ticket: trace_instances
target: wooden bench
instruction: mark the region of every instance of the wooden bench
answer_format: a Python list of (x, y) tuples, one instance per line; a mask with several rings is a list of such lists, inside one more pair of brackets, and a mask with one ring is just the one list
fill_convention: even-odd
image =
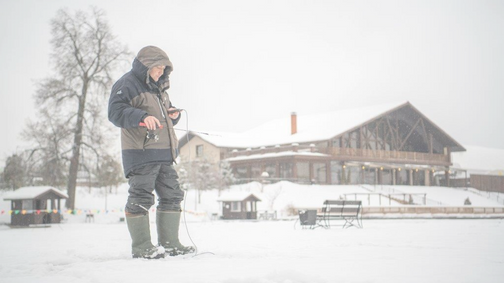
[(321, 225), (329, 229), (332, 226), (341, 226), (344, 228), (352, 227), (362, 228), (362, 206), (361, 201), (337, 200), (326, 200), (322, 209), (322, 214), (318, 214), (317, 218), (321, 220), (322, 224)]

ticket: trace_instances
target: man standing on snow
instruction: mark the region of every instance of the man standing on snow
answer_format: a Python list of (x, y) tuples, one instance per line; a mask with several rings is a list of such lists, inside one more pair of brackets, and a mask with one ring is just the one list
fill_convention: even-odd
[[(173, 69), (172, 64), (164, 51), (157, 47), (148, 46), (141, 49), (134, 60), (132, 66), (132, 70), (125, 74), (114, 84), (109, 101), (108, 118), (115, 125), (121, 128), (121, 141), (123, 166), (125, 175), (129, 180), (129, 195), (125, 209), (127, 225), (132, 239), (132, 252), (133, 258), (144, 258), (151, 259), (190, 253), (195, 251), (191, 246), (186, 247), (180, 243), (178, 238), (181, 210), (180, 204), (183, 199), (184, 194), (179, 185), (178, 176), (173, 167), (173, 163), (178, 153), (178, 142), (173, 127), (180, 119), (180, 113), (172, 105), (166, 91), (169, 87), (169, 75)], [(154, 189), (158, 197), (156, 220), (158, 235), (158, 244), (165, 248), (165, 253), (160, 253), (157, 247), (152, 244), (149, 225), (149, 209), (154, 203)], [(139, 127), (142, 122), (145, 126)]]

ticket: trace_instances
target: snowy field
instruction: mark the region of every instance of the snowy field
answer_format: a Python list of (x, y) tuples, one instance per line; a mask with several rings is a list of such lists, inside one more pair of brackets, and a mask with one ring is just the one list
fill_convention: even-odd
[[(229, 189), (221, 192), (214, 190), (200, 192), (200, 198), (195, 190), (188, 190), (184, 203), (184, 208), (190, 213), (188, 217), (199, 215), (195, 220), (211, 220), (216, 214), (220, 216), (222, 209), (218, 198), (232, 195), (236, 193), (254, 194), (262, 200), (257, 203), (257, 209), (260, 213), (265, 211), (276, 212), (278, 219), (293, 219), (289, 208), (312, 209), (320, 209), (327, 198), (333, 200), (344, 198), (351, 200), (357, 199), (362, 201), (363, 207), (392, 206), (405, 206), (395, 201), (390, 201), (386, 196), (390, 194), (402, 200), (404, 194), (411, 194), (416, 202), (421, 206), (425, 194), (426, 206), (434, 206), (457, 207), (464, 206), (465, 199), (469, 198), (474, 207), (504, 207), (504, 193), (491, 193), (469, 188), (427, 187), (421, 186), (384, 186), (362, 185), (301, 185), (283, 181), (277, 183), (265, 185), (257, 182), (233, 186)], [(79, 215), (73, 215), (63, 214), (69, 222), (84, 223), (84, 213), (90, 210), (99, 217), (98, 221), (116, 223), (123, 214), (122, 210), (127, 200), (128, 183), (126, 183), (106, 194), (104, 189), (96, 188), (78, 187), (76, 199), (76, 205)], [(0, 224), (10, 223), (10, 201), (2, 201), (10, 193), (0, 191)], [(64, 199), (61, 205), (64, 209)]]
[[(127, 184), (105, 198), (104, 190), (80, 188), (77, 195), (77, 207), (82, 210), (95, 209), (95, 223), (85, 223), (85, 213), (65, 214), (65, 222), (46, 228), (10, 228), (6, 225), (0, 225), (0, 282), (170, 282), (274, 283), (369, 282), (502, 282), (504, 275), (504, 219), (453, 220), (415, 219), (406, 220), (396, 219), (364, 219), (364, 228), (303, 230), (282, 210), (288, 205), (319, 206), (324, 199), (333, 199), (345, 194), (385, 191), (413, 193), (425, 193), (434, 202), (446, 205), (459, 205), (468, 196), (476, 206), (502, 206), (502, 195), (469, 190), (434, 187), (399, 187), (375, 188), (371, 186), (302, 186), (285, 182), (264, 186), (256, 182), (235, 187), (233, 191), (243, 191), (260, 195), (263, 201), (258, 203), (259, 210), (278, 210), (284, 221), (234, 221), (212, 220), (211, 214), (219, 211), (218, 192), (203, 192), (199, 204), (195, 192), (190, 191), (185, 202), (187, 227), (182, 223), (180, 235), (183, 244), (191, 244), (191, 238), (197, 246), (199, 255), (150, 261), (130, 258), (131, 241), (125, 223), (120, 221), (127, 194)], [(0, 216), (0, 223), (10, 223), (9, 202), (1, 200), (0, 209), (4, 211)], [(151, 236), (156, 239), (155, 214), (151, 211)]]
[[(309, 230), (295, 229), (293, 221), (200, 221), (187, 223), (190, 235), (197, 245), (200, 255), (193, 257), (147, 260), (130, 258), (130, 241), (126, 225), (122, 223), (70, 223), (55, 225), (49, 228), (10, 229), (6, 226), (0, 226), (0, 282), (51, 282), (55, 283), (104, 282), (188, 282), (222, 283), (367, 282), (501, 282), (504, 277), (504, 220), (364, 220), (364, 229), (342, 229), (338, 228)], [(183, 243), (190, 244), (186, 231), (182, 230), (180, 235)], [(156, 237), (155, 226), (151, 225), (152, 235)]]

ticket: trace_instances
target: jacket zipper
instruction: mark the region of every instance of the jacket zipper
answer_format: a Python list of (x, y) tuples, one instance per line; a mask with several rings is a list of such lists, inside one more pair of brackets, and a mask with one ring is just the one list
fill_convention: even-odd
[(166, 117), (163, 110), (161, 103), (161, 97), (158, 93), (157, 97), (158, 99), (157, 101), (160, 108), (161, 113), (164, 119), (166, 120)]
[[(157, 96), (158, 100), (157, 99), (158, 105), (159, 107), (163, 118), (165, 119), (165, 122), (167, 122), (166, 119), (166, 117), (163, 111), (163, 108), (162, 108), (160, 100), (161, 100), (159, 93)], [(147, 130), (147, 133), (145, 139), (144, 137), (143, 149), (145, 152), (145, 147), (148, 139), (147, 136), (149, 134), (149, 130)]]
[[(161, 94), (157, 94), (158, 102), (159, 108), (160, 106), (161, 113), (167, 124), (168, 126), (168, 122), (163, 110), (163, 106), (160, 104), (162, 103), (161, 98)], [(170, 137), (170, 130), (167, 126), (168, 141), (169, 139), (170, 145), (170, 149), (173, 146), (172, 141)], [(176, 163), (175, 158), (175, 156), (172, 156), (172, 160), (175, 164)], [(144, 143), (144, 147), (145, 149), (145, 145)]]

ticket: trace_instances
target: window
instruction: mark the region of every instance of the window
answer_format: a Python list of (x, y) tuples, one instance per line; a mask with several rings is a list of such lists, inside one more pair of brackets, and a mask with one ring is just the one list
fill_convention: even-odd
[(292, 171), (293, 165), (290, 163), (281, 163), (279, 164), (280, 174), (280, 178), (292, 178)]
[(231, 202), (231, 212), (241, 212), (241, 202)]
[(385, 170), (381, 170), (381, 184), (390, 185), (392, 185), (392, 171), (387, 169), (383, 169)]
[(371, 168), (365, 167), (363, 170), (362, 175), (363, 173), (363, 178), (360, 183), (361, 184), (367, 184), (376, 185), (377, 183), (377, 169), (375, 168)]
[(302, 181), (309, 181), (310, 177), (309, 164), (308, 162), (297, 162), (296, 164), (297, 174), (297, 178)]
[(33, 208), (33, 200), (22, 200), (22, 209), (25, 210), (32, 210)]
[(361, 171), (360, 167), (356, 166), (346, 166), (345, 171), (346, 176), (345, 177), (348, 185), (349, 184), (361, 184), (360, 179), (361, 181)]
[(330, 162), (331, 170), (331, 183), (334, 184), (346, 184), (345, 179), (345, 177), (342, 165), (337, 161), (332, 161)]
[(357, 130), (350, 133), (350, 142), (351, 146), (349, 147), (356, 149), (360, 148), (360, 134), (358, 130)]
[(203, 145), (196, 145), (196, 157), (202, 157), (203, 155)]
[(315, 182), (320, 183), (326, 183), (327, 180), (326, 175), (326, 164), (324, 163), (313, 163), (313, 168), (314, 178)]
[(425, 171), (423, 170), (418, 170), (418, 169), (413, 171), (413, 185), (417, 185), (424, 186), (425, 184)]
[(408, 170), (402, 169), (403, 170), (398, 169), (396, 172), (396, 185), (409, 185), (409, 177)]
[(240, 166), (239, 167), (235, 167), (234, 171), (235, 177), (237, 177), (239, 179), (243, 179), (248, 178), (248, 167)]
[(251, 164), (251, 172), (252, 178), (260, 178), (262, 173), (261, 171), (261, 167), (257, 164), (253, 164), (252, 166)]
[(45, 209), (47, 208), (46, 203), (47, 205), (47, 200), (36, 200), (35, 203), (35, 209), (40, 210)]
[(276, 164), (272, 163), (270, 163), (265, 165), (265, 171), (268, 172), (270, 178), (275, 178), (276, 176)]
[(332, 140), (332, 147), (340, 148), (341, 146), (341, 141), (339, 137)]

